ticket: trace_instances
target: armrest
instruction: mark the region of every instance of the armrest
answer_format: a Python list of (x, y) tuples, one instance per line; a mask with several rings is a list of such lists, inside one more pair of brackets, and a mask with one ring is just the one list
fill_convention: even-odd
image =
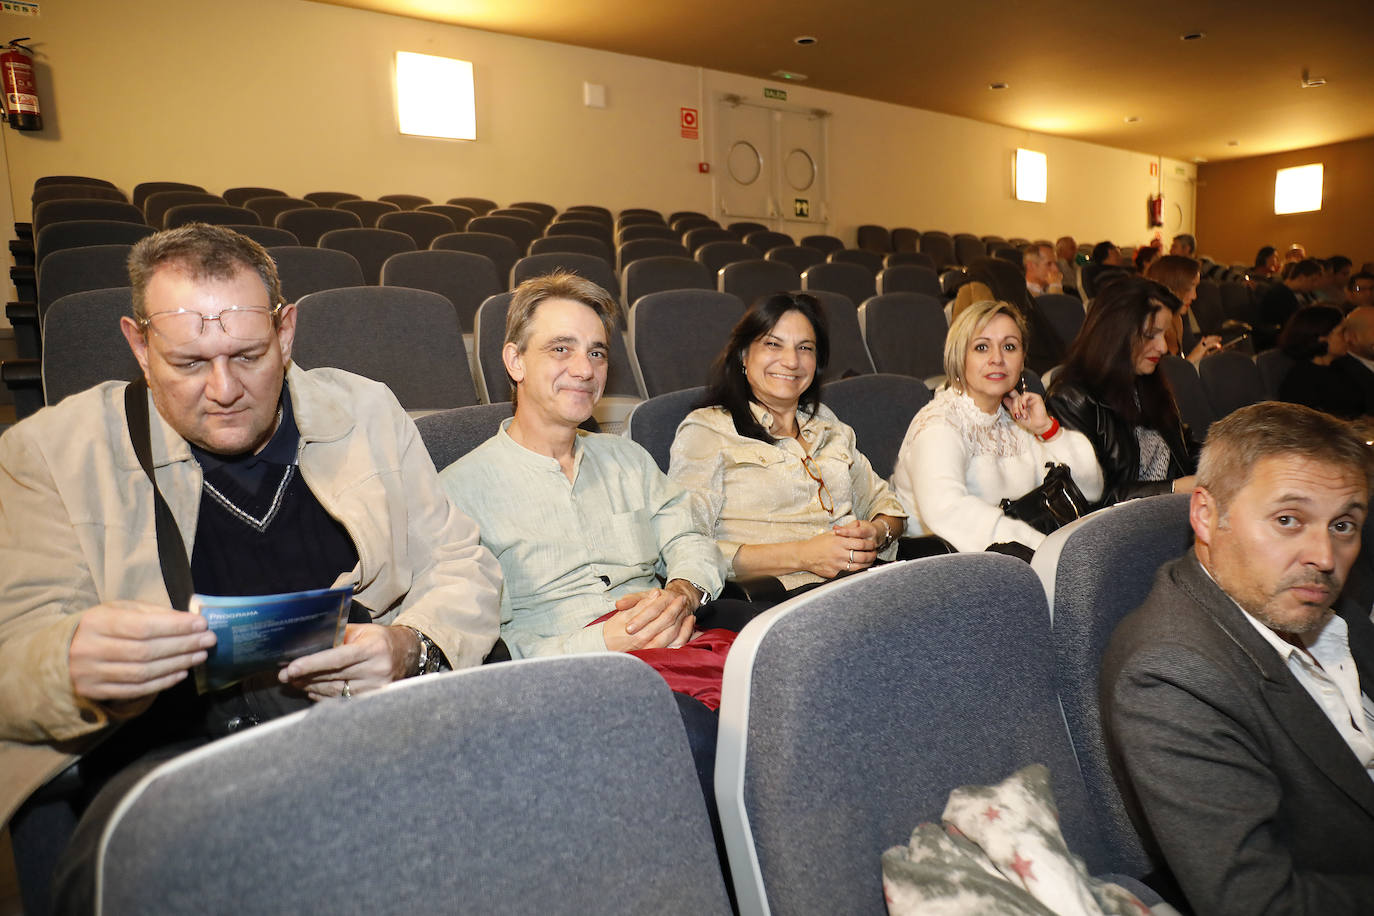
[(740, 579), (731, 579), (726, 581), (721, 593), (721, 597), (750, 601), (778, 602), (784, 599), (786, 590), (778, 578), (770, 576), (757, 576)]
[(36, 269), (33, 265), (21, 266), (11, 266), (10, 275), (20, 301), (25, 302), (36, 302)]
[(0, 362), (0, 378), (13, 394), (17, 418), (21, 419), (35, 412), (43, 406), (41, 366), (38, 360), (28, 359), (17, 359)]
[(38, 360), (41, 356), (41, 323), (36, 303), (8, 302), (5, 311), (6, 317), (14, 329), (17, 352), (20, 358)]
[(15, 233), (19, 240), (25, 240), (32, 242), (34, 235), (32, 222), (16, 222), (14, 225)]
[(14, 265), (33, 265), (35, 261), (35, 249), (32, 239), (19, 238), (10, 240), (9, 247)]

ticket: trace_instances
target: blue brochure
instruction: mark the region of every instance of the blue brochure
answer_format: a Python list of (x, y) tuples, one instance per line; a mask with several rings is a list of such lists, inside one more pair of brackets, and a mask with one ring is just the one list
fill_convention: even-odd
[(228, 597), (193, 595), (187, 610), (205, 617), (217, 640), (206, 661), (195, 669), (197, 689), (200, 694), (230, 686), (249, 676), (281, 667), (294, 659), (330, 648), (342, 643), (353, 589), (347, 587), (272, 595)]

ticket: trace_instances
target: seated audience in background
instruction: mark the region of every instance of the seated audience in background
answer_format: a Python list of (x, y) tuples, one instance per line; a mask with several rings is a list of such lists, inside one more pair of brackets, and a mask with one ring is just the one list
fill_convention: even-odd
[(1114, 774), (1137, 824), (1159, 850), (1194, 912), (1211, 916), (1306, 913), (1333, 916), (1367, 914), (1374, 899), (1374, 636), (1368, 608), (1336, 600), (1357, 554), (1368, 509), (1370, 460), (1363, 438), (1341, 420), (1300, 406), (1265, 402), (1240, 409), (1210, 427), (1189, 509), (1194, 549), (1161, 568), (1148, 599), (1116, 628), (1100, 669), (1102, 724)]
[(1084, 292), (1089, 298), (1094, 297), (1101, 286), (1111, 276), (1124, 272), (1123, 261), (1120, 249), (1109, 241), (1103, 241), (1094, 246), (1089, 263), (1084, 266), (1082, 273)]
[(1038, 393), (1019, 390), (1025, 353), (1026, 326), (1019, 312), (1007, 302), (983, 301), (971, 305), (955, 321), (946, 338), (944, 354), (946, 384), (913, 419), (905, 435), (891, 481), (914, 530), (919, 525), (963, 551), (981, 551), (992, 545), (1014, 542), (1034, 551), (1046, 536), (1023, 521), (1006, 517), (999, 504), (1003, 498), (1017, 499), (1044, 482), (1046, 462), (1067, 463), (1078, 486), (1088, 500), (1095, 503), (1101, 496), (1102, 476), (1091, 444), (1080, 432), (1064, 429), (1048, 412)]
[(1178, 410), (1166, 379), (1157, 371), (1159, 362), (1167, 352), (1164, 335), (1172, 320), (1168, 291), (1152, 281), (1130, 276), (1115, 278), (1103, 288), (1047, 392), (1047, 410), (1066, 427), (1083, 433), (1093, 445), (1105, 482), (1099, 506), (1111, 505), (1124, 499), (1191, 488), (1193, 461)]
[(1161, 250), (1157, 243), (1152, 243), (1148, 245), (1139, 246), (1133, 257), (1133, 266), (1136, 272), (1143, 275), (1152, 262), (1160, 256)]
[(1025, 284), (1030, 295), (1035, 296), (1046, 294), (1063, 294), (1063, 275), (1054, 257), (1052, 246), (1033, 243), (1025, 248), (1023, 254), (1023, 263), (1025, 274)]
[(1294, 242), (1284, 254), (1283, 259), (1284, 263), (1296, 263), (1308, 259), (1304, 246), (1299, 243)]
[(1338, 331), (1341, 336), (1345, 353), (1332, 361), (1331, 366), (1340, 373), (1354, 393), (1358, 394), (1361, 404), (1360, 414), (1374, 416), (1374, 306), (1359, 306), (1346, 316)]
[(1180, 233), (1173, 238), (1169, 251), (1169, 255), (1195, 259), (1197, 257), (1196, 250), (1196, 241), (1193, 235), (1184, 233)]
[(1347, 419), (1358, 417), (1363, 411), (1363, 400), (1358, 389), (1342, 371), (1331, 363), (1346, 352), (1344, 337), (1340, 329), (1343, 317), (1339, 309), (1331, 306), (1312, 306), (1298, 310), (1289, 320), (1279, 338), (1278, 345), (1282, 352), (1293, 360), (1294, 364), (1279, 386), (1278, 396), (1281, 401), (1300, 404)]
[(1256, 255), (1253, 267), (1249, 272), (1250, 279), (1271, 279), (1278, 275), (1279, 269), (1279, 261), (1277, 250), (1272, 246), (1264, 246), (1259, 249)]
[(1348, 313), (1354, 309), (1363, 306), (1374, 306), (1374, 273), (1362, 271), (1350, 276), (1345, 288), (1345, 300), (1341, 307), (1344, 312)]
[(682, 420), (671, 449), (670, 477), (690, 492), (696, 528), (713, 536), (721, 560), (733, 577), (776, 576), (789, 591), (805, 588), (895, 556), (897, 539), (905, 529), (905, 515), (896, 497), (858, 449), (854, 431), (821, 402), (821, 380), (829, 355), (828, 325), (816, 299), (804, 293), (779, 293), (759, 299), (737, 324), (711, 368), (710, 381), (701, 406)]
[(1037, 373), (1043, 373), (1062, 362), (1069, 342), (1061, 340), (1053, 325), (1040, 310), (1027, 285), (1025, 276), (1011, 263), (1001, 258), (974, 258), (966, 270), (970, 294), (957, 296), (950, 316), (951, 322), (963, 308), (975, 301), (988, 299), (1010, 303), (1020, 311), (1026, 322), (1030, 336), (1026, 358), (1027, 365)]
[(1278, 333), (1291, 317), (1304, 303), (1299, 297), (1308, 295), (1320, 283), (1323, 272), (1321, 264), (1316, 260), (1306, 259), (1293, 264), (1281, 281), (1270, 285), (1259, 304), (1260, 323), (1254, 330), (1256, 352), (1275, 346)]
[[(499, 569), (471, 521), (449, 506), (414, 426), (387, 387), (337, 369), (302, 370), (291, 365), (296, 308), (283, 302), (275, 265), (262, 246), (225, 228), (192, 224), (150, 236), (134, 246), (129, 261), (134, 313), (120, 324), (144, 377), (135, 383), (107, 382), (36, 413), (0, 437), (0, 728), (4, 816), (39, 785), (81, 757), (72, 805), (80, 821), (53, 882), (59, 911), (89, 911), (100, 832), (121, 797), (144, 773), (180, 752), (326, 697), (352, 696), (406, 677), (479, 664), (496, 640)], [(192, 592), (226, 596), (272, 594), (348, 584), (357, 590), (343, 643), (223, 690), (199, 694), (190, 673), (216, 646), (203, 617), (185, 611)], [(24, 808), (12, 824), (24, 844)], [(135, 440), (149, 449), (141, 465)]]
[(1066, 286), (1074, 286), (1076, 281), (1078, 261), (1078, 244), (1072, 236), (1063, 236), (1055, 241), (1055, 256)]
[(1119, 247), (1109, 241), (1101, 241), (1094, 246), (1090, 259), (1092, 263), (1109, 266), (1123, 266), (1122, 254)]
[(1326, 259), (1323, 263), (1324, 271), (1321, 283), (1314, 293), (1314, 301), (1340, 305), (1345, 299), (1347, 286), (1350, 280), (1353, 269), (1353, 262), (1347, 256), (1335, 255)]
[(1170, 308), (1174, 315), (1164, 337), (1169, 353), (1175, 355), (1184, 354), (1196, 367), (1207, 353), (1220, 349), (1222, 339), (1217, 335), (1203, 335), (1191, 307), (1195, 300), (1200, 276), (1200, 266), (1193, 258), (1170, 254), (1157, 259), (1150, 264), (1145, 276), (1163, 286), (1177, 297), (1179, 308)]

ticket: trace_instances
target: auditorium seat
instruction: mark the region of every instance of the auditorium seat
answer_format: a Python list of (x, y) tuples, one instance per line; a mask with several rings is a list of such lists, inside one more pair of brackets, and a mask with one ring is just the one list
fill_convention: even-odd
[(115, 201), (66, 199), (45, 202), (34, 208), (31, 222), (34, 239), (38, 238), (46, 227), (61, 222), (76, 220), (107, 220), (146, 225), (142, 211), (136, 206)]
[(353, 213), (359, 217), (363, 228), (375, 228), (379, 217), (388, 213), (400, 212), (400, 208), (394, 203), (376, 200), (365, 200), (360, 199), (340, 201), (333, 208)]
[(513, 242), (517, 251), (517, 257), (522, 256), (527, 252), (529, 244), (542, 233), (536, 225), (518, 217), (488, 215), (478, 217), (469, 222), (467, 231), (488, 233), (504, 236)]
[(609, 293), (612, 299), (620, 302), (620, 283), (613, 268), (601, 258), (594, 255), (566, 252), (548, 252), (528, 256), (518, 260), (513, 267), (510, 284), (513, 291), (524, 280), (549, 274), (559, 269), (574, 273), (596, 284)]
[(747, 244), (728, 240), (706, 242), (693, 250), (694, 258), (707, 267), (713, 277), (717, 276), (720, 269), (729, 264), (739, 261), (761, 259), (764, 253)]
[[(799, 596), (751, 621), (733, 645), (725, 666), (716, 772), (717, 802), (739, 909), (742, 914), (886, 914), (880, 861), (885, 849), (906, 845), (918, 824), (939, 821), (951, 791), (962, 786), (998, 784), (1031, 763), (1047, 766), (1063, 837), (1094, 873), (1108, 872), (1121, 856), (1103, 840), (1059, 706), (1045, 594), (1027, 564), (1008, 556), (972, 552), (882, 566)], [(1113, 876), (1153, 904), (1159, 899), (1137, 882)]]
[(1199, 443), (1204, 441), (1211, 423), (1218, 418), (1213, 411), (1198, 374), (1192, 363), (1178, 355), (1165, 355), (1158, 365), (1157, 371), (1161, 371), (1168, 382), (1178, 407), (1182, 422), (1189, 427), (1191, 437)]
[(704, 384), (712, 361), (728, 339), (731, 331), (745, 310), (744, 304), (737, 296), (712, 290), (689, 290), (679, 289), (647, 294), (638, 298), (631, 307), (629, 322), (630, 348), (645, 395), (650, 398), (666, 392)]
[(734, 234), (739, 241), (747, 241), (747, 236), (751, 233), (761, 231), (766, 231), (770, 228), (762, 223), (747, 221), (738, 221), (727, 224), (726, 228)]
[(431, 250), (450, 250), (467, 252), (484, 256), (491, 260), (504, 289), (508, 288), (511, 269), (522, 254), (517, 250), (516, 243), (506, 236), (494, 233), (471, 231), (463, 231), (440, 236), (431, 243)]
[(427, 204), (416, 208), (421, 212), (436, 212), (448, 217), (454, 224), (456, 231), (464, 231), (471, 220), (478, 214), (470, 208), (452, 204)]
[(478, 215), (483, 215), (497, 208), (497, 203), (489, 199), (478, 197), (455, 197), (447, 199), (446, 203), (453, 205), (464, 206), (474, 211)]
[(818, 249), (806, 246), (788, 245), (782, 245), (769, 249), (764, 256), (766, 260), (775, 261), (787, 264), (799, 273), (810, 267), (825, 261), (825, 254)]
[(800, 245), (817, 249), (828, 255), (832, 251), (843, 249), (845, 246), (843, 241), (835, 236), (823, 234), (803, 236), (799, 241)]
[[(710, 243), (722, 243), (741, 244), (731, 231), (711, 225), (689, 229), (681, 234), (683, 243), (694, 256), (701, 248)], [(763, 252), (759, 250), (756, 256), (761, 257)]]
[(290, 210), (278, 214), (273, 223), (277, 228), (285, 229), (295, 234), (303, 246), (317, 245), (325, 234), (331, 231), (343, 229), (362, 229), (361, 220), (357, 215), (346, 211), (323, 207), (313, 207)]
[(433, 203), (430, 198), (420, 195), (400, 193), (402, 194), (392, 194), (380, 195), (378, 199), (385, 202), (394, 203), (403, 210), (414, 210), (420, 206)]
[(716, 290), (716, 278), (706, 266), (689, 258), (674, 256), (652, 256), (637, 259), (627, 265), (622, 273), (625, 304), (630, 307), (644, 295), (671, 290), (695, 289)]
[(857, 307), (846, 295), (826, 290), (805, 290), (818, 301), (826, 316), (830, 337), (830, 360), (825, 372), (825, 380), (834, 380), (850, 376), (874, 373), (873, 363), (863, 339), (857, 316)]
[(1238, 409), (1265, 399), (1264, 383), (1253, 357), (1233, 350), (1216, 352), (1204, 357), (1198, 368), (1201, 383), (1215, 419), (1221, 419)]
[(286, 230), (270, 226), (263, 226), (255, 224), (229, 224), (224, 227), (235, 231), (252, 239), (265, 248), (289, 245), (294, 246), (299, 245), (299, 241), (294, 234)]
[(406, 287), (431, 291), (445, 296), (454, 306), (464, 333), (474, 334), (477, 309), (486, 299), (503, 291), (506, 286), (497, 275), (495, 266), (488, 257), (468, 252), (436, 250), (420, 250), (393, 254), (383, 263), (380, 274), (380, 285), (384, 287)]
[(959, 288), (969, 281), (968, 275), (962, 267), (953, 267), (942, 271), (939, 278), (943, 297), (948, 300), (954, 298)]
[(972, 264), (974, 260), (989, 256), (988, 248), (980, 238), (968, 233), (958, 233), (951, 236), (954, 244), (955, 260), (962, 266), (967, 267)]
[(205, 746), (160, 767), (134, 790), (110, 823), (97, 863), (103, 912), (160, 916), (192, 912), (392, 912), (434, 908), (486, 913), (573, 913), (726, 916), (730, 908), (698, 779), (676, 704), (659, 674), (624, 653), (519, 660), (414, 679), (346, 701), (331, 701)]
[(30, 200), (32, 207), (49, 200), (70, 199), (97, 199), (129, 202), (124, 192), (116, 188), (84, 184), (49, 184), (34, 188)]
[(49, 224), (35, 238), (35, 263), (40, 267), (46, 257), (56, 251), (92, 245), (113, 244), (131, 245), (155, 231), (145, 224), (110, 220), (73, 220)]
[(661, 212), (657, 210), (649, 208), (626, 208), (619, 211), (617, 215), (617, 221), (632, 217), (651, 217), (656, 219), (661, 223), (667, 225)]
[(875, 276), (883, 267), (884, 256), (869, 250), (861, 249), (841, 249), (828, 253), (826, 259), (827, 263), (839, 263), (856, 264), (863, 267)]
[(520, 219), (536, 227), (537, 231), (542, 232), (545, 226), (550, 222), (542, 212), (513, 207), (492, 209), (484, 216), (497, 217), (507, 217)]
[(615, 258), (610, 249), (601, 241), (595, 238), (576, 235), (558, 235), (538, 238), (532, 241), (529, 248), (530, 255), (554, 252), (568, 252), (591, 255), (599, 258), (614, 268)]
[(572, 220), (596, 222), (609, 230), (614, 230), (615, 220), (608, 209), (591, 205), (575, 205), (554, 216), (553, 222)]
[(130, 283), (127, 266), (128, 257), (132, 247), (128, 244), (106, 244), (69, 248), (51, 253), (39, 267), (37, 278), (37, 304), (40, 323), (44, 320), (49, 307), (58, 299), (71, 294), (91, 290), (125, 287)]
[(912, 263), (887, 266), (877, 274), (876, 285), (878, 294), (905, 293), (919, 293), (933, 297), (938, 300), (942, 299), (942, 292), (938, 276), (933, 269)]
[(35, 189), (49, 184), (84, 184), (98, 187), (113, 188), (117, 187), (113, 182), (106, 179), (86, 176), (58, 175), (41, 176), (33, 182)]
[(414, 241), (417, 249), (423, 250), (428, 248), (434, 239), (441, 235), (459, 231), (448, 217), (441, 214), (408, 209), (399, 212), (382, 214), (377, 220), (377, 228), (401, 232), (410, 236)]
[(774, 248), (795, 245), (793, 238), (788, 234), (765, 229), (749, 233), (743, 240), (747, 244), (751, 245), (761, 252), (765, 253)]
[(203, 193), (207, 190), (199, 185), (173, 181), (150, 181), (137, 184), (132, 191), (131, 204), (142, 211), (148, 197), (155, 193), (167, 191), (186, 191)]
[(437, 470), (442, 471), (454, 462), (495, 435), (503, 421), (514, 416), (513, 403), (509, 400), (493, 403), (482, 403), (433, 412), (416, 418), (416, 427)]
[(449, 299), (426, 290), (361, 286), (310, 293), (297, 303), (297, 321), (292, 359), (303, 368), (336, 367), (385, 383), (407, 411), (433, 410), (478, 403), (456, 312)]
[(1283, 381), (1297, 362), (1278, 348), (1272, 348), (1258, 354), (1254, 360), (1262, 380), (1265, 400), (1278, 400), (1278, 392)]
[(1204, 279), (1199, 281), (1196, 292), (1196, 297), (1190, 308), (1204, 334), (1217, 333), (1225, 320), (1220, 288), (1214, 281)]
[(187, 204), (212, 204), (227, 205), (223, 198), (216, 195), (203, 192), (173, 190), (156, 192), (148, 196), (144, 202), (144, 214), (147, 224), (158, 229), (166, 228), (164, 222), (167, 211), (176, 206)]
[(858, 309), (858, 318), (862, 333), (877, 372), (903, 375), (925, 380), (944, 374), (943, 353), (947, 327), (941, 300), (927, 294), (911, 292), (879, 294), (866, 300)]
[(622, 244), (632, 241), (648, 239), (671, 241), (680, 244), (680, 236), (667, 227), (660, 224), (641, 224), (637, 223), (622, 226), (617, 230), (616, 237), (618, 243)]
[(687, 414), (698, 407), (706, 391), (706, 386), (698, 386), (663, 393), (643, 401), (634, 408), (628, 419), (625, 432), (627, 436), (649, 452), (665, 475), (669, 471), (671, 447), (678, 427)]
[(105, 381), (115, 380), (132, 381), (140, 377), (141, 371), (120, 329), (120, 317), (132, 316), (131, 288), (124, 286), (89, 290), (61, 297), (48, 308), (44, 320), (41, 370), (45, 404), (52, 405), (66, 397)]
[(1110, 870), (1139, 875), (1151, 871), (1151, 863), (1123, 803), (1112, 774), (1100, 727), (1097, 671), (1111, 635), (1120, 619), (1145, 601), (1159, 567), (1190, 549), (1189, 495), (1167, 494), (1129, 501), (1098, 511), (1051, 534), (1036, 552), (1031, 567), (1041, 581), (1052, 620), (1052, 639), (1059, 676), (1059, 697), (1090, 801), (1099, 816), (1104, 838), (1117, 855)]
[(776, 260), (754, 259), (727, 264), (718, 271), (718, 290), (737, 296), (748, 307), (757, 301), (778, 292), (785, 293), (800, 286), (800, 276), (797, 270), (788, 264)]
[(881, 255), (893, 250), (891, 234), (887, 228), (877, 225), (868, 224), (859, 226), (856, 232), (857, 248), (875, 252)]
[(884, 269), (899, 266), (920, 266), (929, 269), (938, 276), (933, 258), (926, 254), (913, 251), (898, 251), (887, 254), (883, 258), (882, 265)]
[(289, 196), (283, 191), (272, 188), (244, 186), (226, 189), (222, 195), (229, 205), (241, 207), (246, 205), (247, 201), (258, 197), (277, 196)]
[[(613, 225), (618, 237), (625, 230), (632, 228), (651, 227), (671, 231), (661, 216), (655, 213), (629, 213), (618, 216)], [(672, 233), (671, 238), (678, 239), (677, 233)]]
[(275, 195), (261, 198), (253, 198), (245, 202), (243, 206), (257, 214), (262, 224), (268, 226), (275, 226), (275, 219), (279, 214), (295, 209), (308, 208), (317, 206), (310, 201), (300, 198), (284, 197)]
[(251, 224), (258, 220), (257, 215), (251, 210), (226, 204), (206, 203), (188, 203), (171, 207), (163, 214), (162, 229), (169, 229), (192, 223), (202, 223), (221, 226)]
[(623, 241), (617, 249), (618, 266), (622, 272), (634, 261), (645, 258), (670, 256), (685, 259), (691, 259), (691, 253), (675, 238), (647, 237)]
[(557, 208), (552, 205), (543, 202), (523, 201), (511, 203), (510, 208), (529, 210), (541, 214), (544, 225), (548, 225), (556, 216), (558, 212)]
[(610, 226), (596, 221), (581, 219), (571, 219), (554, 222), (544, 230), (544, 236), (581, 236), (597, 239), (609, 247), (614, 244), (613, 234)]
[(698, 211), (674, 211), (669, 214), (668, 221), (670, 225), (678, 220), (686, 218), (697, 219), (702, 219), (714, 222), (711, 218)]
[(1034, 297), (1036, 310), (1046, 319), (1051, 329), (1064, 345), (1066, 350), (1076, 337), (1085, 319), (1083, 304), (1078, 297), (1048, 293)]
[(920, 232), (910, 227), (899, 227), (892, 230), (893, 253), (918, 253)]
[(314, 191), (303, 195), (304, 199), (321, 208), (332, 208), (342, 201), (349, 200), (362, 199), (360, 195), (350, 192), (328, 191)]
[(511, 292), (502, 292), (488, 298), (479, 305), (474, 322), (474, 344), (473, 351), (477, 370), (476, 375), (479, 397), (484, 402), (492, 404), (511, 401), (511, 383), (504, 367), (502, 355), (507, 316), (512, 296)]
[(919, 377), (893, 374), (874, 373), (826, 382), (822, 389), (822, 400), (842, 422), (854, 429), (858, 451), (867, 459), (875, 473), (885, 480), (891, 478), (904, 436), (915, 414), (931, 400), (932, 392)]
[(919, 251), (928, 255), (932, 258), (938, 271), (942, 271), (948, 266), (957, 264), (953, 239), (948, 233), (936, 230), (921, 232), (919, 244)]
[(318, 248), (346, 252), (354, 257), (362, 271), (364, 284), (371, 286), (379, 285), (382, 266), (387, 259), (398, 253), (416, 251), (414, 239), (404, 233), (386, 229), (351, 227), (326, 231), (318, 239)]
[(855, 308), (861, 303), (876, 293), (875, 275), (866, 268), (852, 263), (828, 263), (809, 267), (802, 275), (802, 287), (808, 291), (822, 290), (838, 293), (845, 296), (853, 303)]
[(363, 271), (356, 258), (347, 252), (298, 245), (270, 246), (267, 251), (276, 264), (282, 289), (283, 301), (293, 304), (306, 295), (322, 290), (360, 286), (364, 284)]

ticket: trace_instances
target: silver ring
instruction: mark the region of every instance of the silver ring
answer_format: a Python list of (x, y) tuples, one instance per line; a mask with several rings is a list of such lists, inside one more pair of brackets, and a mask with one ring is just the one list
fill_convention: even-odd
[(349, 683), (345, 679), (341, 696), (346, 699), (351, 699), (352, 695)]
[(849, 562), (852, 564), (854, 560), (854, 551), (851, 547), (849, 550)]

